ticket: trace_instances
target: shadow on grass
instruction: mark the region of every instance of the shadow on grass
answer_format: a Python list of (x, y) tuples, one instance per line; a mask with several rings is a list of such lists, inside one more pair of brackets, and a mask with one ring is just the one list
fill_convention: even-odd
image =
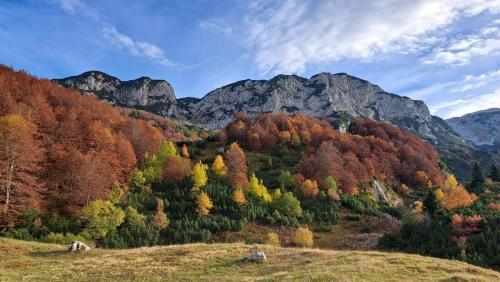
[(86, 256), (86, 252), (82, 251), (70, 252), (66, 250), (57, 250), (49, 251), (45, 250), (43, 251), (32, 251), (28, 253), (28, 256), (35, 257), (47, 258), (60, 257), (81, 257)]

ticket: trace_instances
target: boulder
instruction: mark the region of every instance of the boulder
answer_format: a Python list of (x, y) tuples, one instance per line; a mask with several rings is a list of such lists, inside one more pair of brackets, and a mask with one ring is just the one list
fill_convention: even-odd
[(80, 241), (72, 241), (68, 249), (69, 252), (73, 252), (83, 250), (83, 251), (87, 251), (91, 249), (89, 246), (84, 243)]
[(264, 252), (254, 252), (245, 258), (246, 261), (253, 262), (262, 262), (266, 261), (266, 256)]

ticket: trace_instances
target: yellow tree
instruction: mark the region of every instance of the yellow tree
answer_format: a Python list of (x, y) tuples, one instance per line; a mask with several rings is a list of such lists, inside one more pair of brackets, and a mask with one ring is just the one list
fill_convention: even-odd
[(239, 188), (236, 188), (233, 193), (233, 201), (238, 205), (242, 205), (246, 204), (247, 201), (244, 193), (243, 189)]
[(446, 179), (444, 185), (445, 189), (448, 190), (456, 188), (458, 185), (458, 183), (456, 179), (453, 175), (449, 175)]
[(256, 174), (252, 174), (248, 188), (249, 192), (255, 195), (260, 198), (265, 202), (268, 203), (272, 202), (272, 198), (267, 189), (263, 183), (261, 179), (260, 181), (255, 175)]
[(295, 245), (301, 247), (311, 247), (313, 244), (313, 233), (306, 227), (299, 227), (296, 231), (292, 240)]
[(207, 167), (206, 165), (201, 163), (202, 162), (198, 162), (193, 168), (192, 173), (193, 186), (192, 191), (196, 192), (198, 190), (206, 185), (208, 180), (207, 173), (206, 174)]
[(307, 179), (307, 180), (304, 181), (301, 187), (302, 196), (307, 199), (309, 199), (316, 198), (316, 197), (319, 193), (318, 185), (316, 181)]
[(213, 206), (213, 204), (209, 196), (204, 192), (203, 192), (199, 194), (197, 198), (197, 204), (198, 206), (196, 210), (198, 214), (202, 216), (207, 215), (209, 214), (210, 210)]
[(211, 168), (214, 173), (220, 176), (225, 176), (227, 173), (227, 168), (225, 164), (221, 155), (217, 155), (214, 160)]

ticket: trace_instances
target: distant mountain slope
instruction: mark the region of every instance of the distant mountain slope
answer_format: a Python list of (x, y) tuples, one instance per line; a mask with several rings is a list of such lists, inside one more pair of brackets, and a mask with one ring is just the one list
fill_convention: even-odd
[[(65, 246), (22, 241), (0, 238), (0, 275), (2, 281), (64, 281), (68, 280), (83, 281), (154, 281), (158, 280), (187, 281), (307, 281), (464, 281), (500, 281), (500, 273), (458, 261), (441, 259), (409, 254), (376, 252), (323, 250), (303, 248), (283, 248), (264, 245), (226, 244), (189, 244), (121, 250), (108, 250), (94, 249), (85, 253), (67, 254)], [(244, 257), (257, 250), (265, 252), (268, 261), (261, 263), (251, 263), (243, 261)]]
[(477, 145), (495, 145), (500, 146), (500, 108), (493, 108), (486, 110), (480, 111), (467, 114), (461, 117), (457, 117), (448, 119), (446, 121), (451, 127), (465, 139)]

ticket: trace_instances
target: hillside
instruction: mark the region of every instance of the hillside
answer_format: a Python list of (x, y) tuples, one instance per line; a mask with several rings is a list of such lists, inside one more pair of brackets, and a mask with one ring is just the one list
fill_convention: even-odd
[[(479, 162), (485, 171), (491, 164), (500, 162), (500, 153), (496, 150), (481, 147), (465, 142), (452, 128), (448, 123), (439, 117), (431, 115), (427, 106), (423, 101), (415, 100), (388, 92), (368, 81), (343, 73), (320, 73), (308, 78), (292, 75), (278, 75), (268, 80), (254, 80), (248, 79), (235, 82), (213, 90), (201, 98), (186, 98), (176, 99), (173, 89), (168, 82), (161, 80), (152, 80), (144, 77), (129, 81), (121, 81), (114, 77), (98, 71), (91, 71), (75, 76), (54, 80), (61, 85), (77, 89), (84, 93), (93, 92), (99, 97), (114, 104), (149, 111), (153, 113), (181, 120), (185, 120), (209, 129), (220, 129), (232, 121), (236, 113), (241, 112), (254, 116), (271, 113), (303, 114), (329, 120), (337, 128), (345, 129), (355, 118), (366, 117), (380, 121), (389, 122), (414, 134), (437, 148), (443, 160), (460, 181), (469, 181), (469, 173), (475, 161)], [(154, 85), (164, 85), (159, 88)]]
[[(17, 281), (21, 280), (40, 281), (105, 281), (110, 280), (129, 281), (190, 280), (195, 281), (206, 280), (233, 281), (268, 280), (313, 280), (374, 281), (419, 281), (442, 280), (465, 281), (499, 281), (500, 273), (460, 262), (406, 254), (394, 253), (347, 251), (329, 251), (313, 249), (282, 248), (263, 245), (223, 244), (194, 244), (119, 250), (92, 250), (86, 253), (69, 254), (65, 252), (65, 246), (21, 241), (0, 238), (0, 277), (2, 281)], [(269, 259), (264, 263), (248, 263), (241, 260), (254, 250), (263, 250)]]
[(0, 227), (12, 223), (19, 214), (28, 207), (58, 213), (74, 212), (90, 200), (104, 197), (113, 187), (114, 183), (123, 181), (146, 153), (154, 153), (163, 139), (176, 140), (185, 140), (184, 135), (189, 129), (181, 123), (140, 111), (114, 107), (92, 96), (83, 96), (77, 91), (61, 87), (51, 81), (38, 79), (24, 72), (0, 65), (0, 159), (1, 167), (0, 176), (3, 182), (0, 198), (0, 207), (5, 214), (0, 219)]
[(493, 145), (500, 146), (500, 108), (493, 108), (486, 110), (470, 113), (460, 117), (456, 117), (445, 120), (451, 127), (465, 139), (477, 145)]

